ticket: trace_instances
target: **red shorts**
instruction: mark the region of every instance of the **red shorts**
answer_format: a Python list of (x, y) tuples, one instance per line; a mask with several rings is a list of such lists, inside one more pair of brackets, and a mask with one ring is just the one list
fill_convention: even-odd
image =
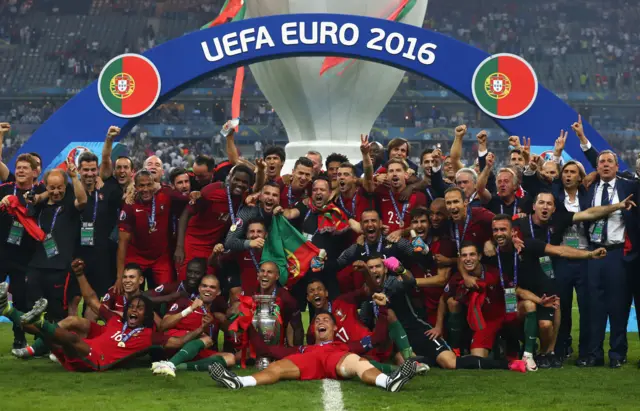
[[(195, 361), (211, 357), (220, 353), (214, 350), (208, 349), (203, 349), (192, 359), (189, 361)], [(171, 337), (182, 337), (191, 331), (175, 329), (172, 329), (165, 332), (165, 334)], [(176, 354), (180, 350), (166, 350), (166, 354), (170, 357)]]
[(66, 355), (62, 348), (58, 348), (52, 349), (52, 354), (54, 354), (59, 361), (62, 366), (68, 371), (75, 372), (91, 372), (100, 371), (100, 368), (98, 364), (94, 362), (92, 357), (100, 357), (97, 355), (93, 355), (93, 351), (86, 357), (75, 357), (71, 358)]
[(484, 329), (480, 330), (474, 332), (473, 335), (470, 348), (472, 349), (477, 348), (491, 350), (494, 344), (496, 336), (502, 327), (503, 322), (503, 318), (492, 320), (486, 320), (486, 326)]
[(86, 339), (91, 339), (95, 338), (99, 336), (105, 331), (106, 327), (95, 322), (91, 321), (90, 324), (90, 329)]
[(143, 271), (150, 269), (153, 274), (153, 278), (156, 286), (169, 283), (174, 281), (174, 267), (172, 257), (168, 253), (162, 255), (156, 260), (149, 260), (140, 256), (132, 255), (127, 251), (127, 256), (125, 259), (125, 265), (129, 263), (135, 263), (141, 266)]
[(300, 380), (317, 380), (326, 378), (331, 379), (340, 379), (336, 372), (337, 365), (349, 353), (345, 351), (316, 351), (304, 353), (295, 354), (285, 357), (286, 360), (290, 360), (297, 366), (300, 371)]

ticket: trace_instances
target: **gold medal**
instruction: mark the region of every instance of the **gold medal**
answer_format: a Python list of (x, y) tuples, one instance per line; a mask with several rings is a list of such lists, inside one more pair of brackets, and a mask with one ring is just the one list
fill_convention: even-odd
[(398, 224), (399, 227), (402, 228), (403, 228), (405, 224), (403, 220), (400, 220)]
[(231, 233), (232, 232), (235, 232), (237, 228), (237, 225), (236, 224), (232, 224), (230, 228)]
[(121, 348), (125, 348), (125, 346), (126, 346), (124, 342), (121, 341), (116, 345)]

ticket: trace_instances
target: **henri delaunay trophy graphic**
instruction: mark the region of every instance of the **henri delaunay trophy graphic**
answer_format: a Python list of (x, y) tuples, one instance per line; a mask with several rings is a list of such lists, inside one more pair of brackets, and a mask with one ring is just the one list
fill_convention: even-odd
[[(256, 310), (253, 319), (252, 324), (263, 338), (264, 342), (270, 345), (279, 345), (281, 332), (281, 325), (278, 319), (276, 301), (275, 295), (255, 295), (253, 298), (256, 304)], [(271, 359), (264, 357), (258, 357), (256, 360), (256, 368), (263, 370), (269, 365)]]
[[(334, 152), (339, 152), (350, 158), (360, 158), (358, 135), (369, 133), (376, 119), (394, 94), (404, 75), (404, 71), (377, 63), (354, 59), (330, 57), (292, 57), (251, 64), (250, 69), (259, 87), (276, 112), (285, 127), (289, 142), (286, 146), (286, 161), (283, 172), (291, 170), (296, 159), (313, 150), (319, 151), (324, 157)], [(361, 0), (357, 1), (331, 0), (298, 1), (292, 0), (246, 0), (246, 18), (298, 13), (330, 13), (358, 15), (392, 20), (420, 27), (424, 21), (428, 0)]]

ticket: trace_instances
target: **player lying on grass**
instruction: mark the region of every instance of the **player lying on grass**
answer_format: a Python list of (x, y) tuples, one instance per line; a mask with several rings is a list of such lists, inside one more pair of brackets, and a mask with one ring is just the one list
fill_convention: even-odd
[[(281, 380), (317, 380), (326, 378), (335, 379), (347, 379), (356, 376), (367, 385), (374, 385), (391, 392), (399, 391), (405, 383), (415, 376), (417, 365), (415, 361), (408, 360), (396, 371), (390, 375), (386, 375), (374, 367), (368, 360), (350, 352), (349, 346), (337, 340), (336, 334), (338, 330), (334, 316), (327, 312), (319, 312), (313, 319), (315, 330), (315, 345), (295, 347), (273, 347), (280, 351), (288, 350), (289, 354), (281, 360), (272, 363), (264, 370), (249, 376), (237, 376), (220, 364), (216, 363), (212, 364), (209, 369), (211, 378), (223, 386), (232, 389), (237, 389), (259, 385), (273, 384)], [(386, 301), (386, 297), (381, 294), (376, 294), (375, 299), (379, 301)], [(252, 343), (260, 338), (252, 338)], [(256, 351), (260, 349), (265, 347), (256, 347)]]
[[(323, 282), (318, 279), (311, 279), (307, 286), (307, 300), (318, 312), (325, 311), (333, 314), (336, 321), (337, 329), (336, 338), (345, 343), (360, 343), (364, 351), (357, 354), (364, 354), (371, 363), (382, 372), (392, 372), (396, 370), (396, 366), (384, 363), (388, 361), (393, 353), (392, 341), (399, 350), (399, 364), (414, 356), (405, 332), (392, 310), (384, 309), (384, 319), (376, 321), (375, 327), (386, 327), (389, 339), (384, 339), (375, 347), (373, 343), (376, 330), (372, 331), (359, 321), (358, 308), (361, 302), (367, 299), (368, 295), (363, 289), (343, 294), (333, 300), (329, 300), (329, 294)], [(307, 335), (307, 344), (315, 344), (315, 328), (313, 322), (309, 324)], [(425, 364), (418, 363), (418, 373), (429, 371), (429, 367)]]
[(172, 351), (173, 356), (167, 361), (153, 362), (152, 367), (153, 374), (175, 376), (176, 369), (200, 371), (206, 371), (209, 365), (216, 362), (226, 366), (235, 365), (235, 355), (228, 353), (220, 353), (211, 348), (215, 346), (214, 340), (218, 337), (219, 327), (225, 323), (227, 306), (226, 300), (220, 294), (220, 283), (215, 275), (206, 275), (201, 279), (198, 289), (198, 295), (192, 298), (182, 297), (175, 302), (160, 323), (159, 330), (165, 331), (168, 336), (181, 337), (198, 329), (206, 317), (210, 324), (203, 334), (196, 339), (185, 344), (178, 352)]
[[(125, 268), (123, 276), (123, 283), (124, 293), (120, 295), (116, 294), (114, 288), (109, 289), (108, 293), (102, 298), (102, 306), (106, 309), (111, 311), (121, 316), (127, 302), (136, 296), (141, 294), (140, 286), (144, 283), (144, 278), (140, 267), (136, 264), (128, 264)], [(59, 322), (56, 326), (74, 333), (83, 338), (91, 339), (100, 335), (104, 328), (96, 322), (83, 317), (73, 316), (69, 316)], [(33, 345), (20, 349), (14, 349), (10, 352), (17, 358), (27, 359), (44, 355), (49, 349), (43, 339), (37, 338)], [(100, 304), (94, 291), (83, 276), (78, 282), (87, 283), (83, 286), (85, 306), (97, 314), (99, 314), (100, 308)], [(84, 273), (84, 263), (77, 259), (74, 263), (74, 267), (78, 270)], [(155, 322), (159, 324), (159, 317)]]
[[(98, 306), (100, 316), (106, 321), (106, 325), (102, 327), (100, 336), (90, 339), (83, 339), (76, 334), (61, 328), (55, 324), (44, 320), (47, 299), (38, 299), (31, 311), (24, 313), (17, 311), (8, 300), (8, 283), (0, 283), (0, 313), (8, 318), (15, 324), (21, 326), (26, 333), (40, 336), (51, 349), (65, 369), (72, 371), (104, 371), (147, 352), (153, 346), (160, 346), (166, 349), (177, 349), (202, 334), (204, 328), (210, 324), (205, 322), (198, 329), (182, 337), (168, 337), (161, 333), (153, 331), (153, 315), (152, 304), (146, 297), (136, 296), (126, 304), (122, 318), (102, 306), (96, 298), (91, 307)], [(75, 260), (71, 265), (78, 280), (85, 299), (88, 283), (84, 277), (84, 263), (80, 260)]]

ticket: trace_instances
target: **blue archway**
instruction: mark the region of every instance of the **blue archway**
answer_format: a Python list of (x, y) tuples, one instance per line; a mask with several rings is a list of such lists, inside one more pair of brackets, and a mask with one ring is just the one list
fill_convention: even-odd
[[(162, 82), (158, 105), (213, 72), (258, 61), (295, 56), (344, 56), (379, 62), (421, 75), (437, 82), (474, 104), (471, 84), (475, 69), (489, 54), (460, 41), (426, 29), (380, 19), (350, 15), (326, 14), (275, 15), (274, 16), (241, 21), (195, 32), (167, 42), (143, 54), (157, 66)], [(70, 100), (36, 131), (17, 153), (36, 151), (43, 156), (43, 165), (50, 165), (54, 158), (71, 142), (102, 142), (109, 125), (121, 126), (124, 135), (136, 124), (139, 118), (128, 119), (117, 117), (105, 109), (98, 96), (96, 81)], [(561, 129), (568, 130), (577, 117), (577, 113), (556, 95), (540, 85), (535, 102), (527, 112), (517, 118), (505, 120), (495, 119), (496, 123), (509, 134), (530, 137), (539, 146), (552, 146)], [(281, 33), (282, 24), (302, 22), (310, 27), (313, 22), (333, 22), (339, 27), (349, 23), (358, 26), (360, 36), (356, 44), (305, 44), (285, 45)], [(254, 49), (255, 43), (250, 44), (247, 51), (212, 62), (206, 59), (202, 44), (206, 43), (213, 54), (213, 39), (252, 28), (257, 32), (262, 26), (270, 35), (274, 45), (265, 45), (258, 50)], [(376, 28), (388, 34), (396, 32), (407, 38), (417, 38), (419, 48), (422, 44), (431, 43), (436, 46), (433, 50), (435, 58), (431, 64), (424, 64), (418, 59), (413, 60), (403, 57), (403, 53), (392, 54), (385, 50), (379, 51), (366, 46), (374, 37), (371, 30)], [(594, 146), (600, 150), (610, 147), (605, 140), (585, 121), (585, 132)], [(578, 138), (569, 138), (565, 150), (573, 157), (582, 158)]]

